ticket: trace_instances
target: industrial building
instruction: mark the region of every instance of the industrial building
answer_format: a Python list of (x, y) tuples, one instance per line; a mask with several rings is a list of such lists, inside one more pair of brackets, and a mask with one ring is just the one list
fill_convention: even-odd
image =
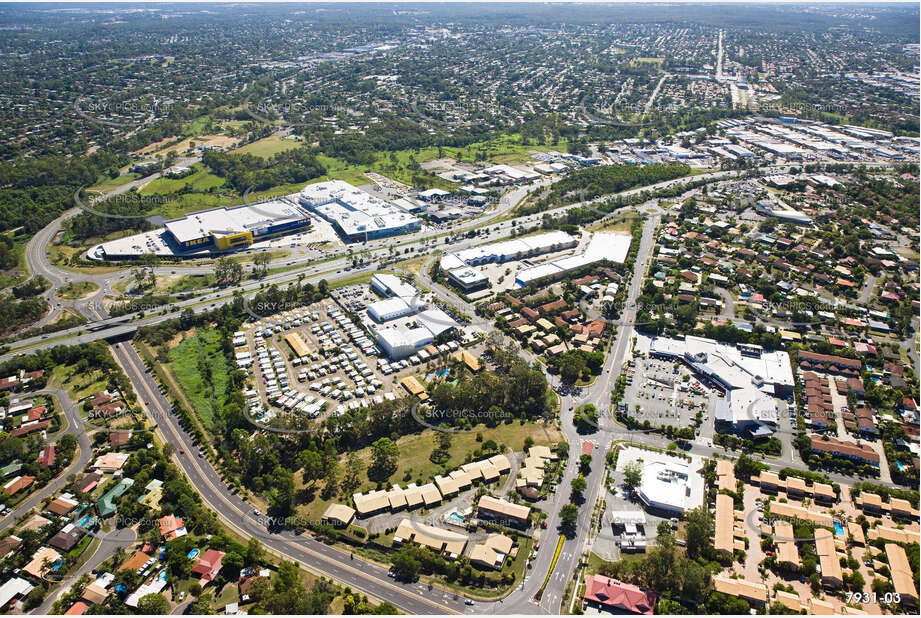
[(436, 337), (457, 327), (457, 323), (445, 312), (437, 308), (432, 308), (418, 313), (405, 323), (393, 325), (383, 325), (372, 329), (377, 343), (387, 356), (395, 361), (405, 358), (434, 342)]
[(542, 280), (558, 280), (579, 269), (603, 261), (609, 261), (615, 263), (623, 263), (628, 253), (632, 239), (630, 235), (614, 233), (600, 233), (595, 233), (583, 253), (570, 256), (521, 270), (516, 276), (515, 284), (519, 287), (525, 287)]
[(259, 240), (293, 231), (307, 226), (311, 223), (308, 214), (292, 201), (284, 198), (254, 205), (248, 205), (232, 208), (219, 208), (192, 214), (165, 222), (165, 227), (169, 239), (182, 250), (193, 250), (203, 248), (210, 248), (224, 250), (248, 246)]
[(488, 287), (489, 283), (488, 277), (479, 269), (467, 266), (461, 266), (446, 272), (450, 281), (464, 291), (472, 291)]
[(463, 250), (443, 257), (440, 265), (442, 270), (448, 270), (465, 265), (470, 266), (491, 263), (503, 263), (508, 261), (525, 259), (548, 253), (574, 248), (577, 244), (578, 239), (562, 231), (554, 231), (511, 240), (488, 244)]
[(412, 297), (408, 300), (402, 297), (392, 297), (368, 305), (367, 310), (369, 316), (377, 323), (383, 323), (401, 317), (415, 313), (417, 306)]
[(574, 248), (578, 243), (578, 239), (560, 230), (512, 240), (488, 244), (445, 255), (441, 258), (439, 266), (453, 284), (467, 292), (489, 287), (489, 281), (485, 274), (474, 266), (490, 263), (503, 263), (508, 261), (525, 259), (548, 253)]
[(691, 461), (671, 455), (633, 447), (625, 447), (618, 456), (617, 469), (623, 472), (625, 466), (635, 461), (642, 465), (642, 478), (640, 486), (636, 488), (637, 495), (648, 511), (671, 516), (678, 515), (702, 505), (704, 497), (704, 479), (701, 473), (702, 462), (695, 457)]
[(410, 283), (403, 282), (398, 276), (386, 273), (378, 273), (373, 275), (370, 284), (372, 288), (382, 296), (387, 297), (410, 297), (416, 295), (416, 290)]
[(299, 201), (303, 206), (331, 223), (346, 242), (361, 242), (414, 232), (421, 229), (421, 220), (396, 205), (373, 196), (342, 181), (334, 180), (306, 186), (299, 194)]
[(776, 218), (782, 221), (802, 225), (812, 225), (812, 219), (808, 216), (794, 209), (773, 203), (773, 202), (762, 200), (757, 203), (755, 208), (760, 213), (766, 216)]
[(196, 256), (203, 253), (228, 251), (247, 247), (257, 242), (307, 228), (312, 224), (307, 212), (289, 196), (257, 204), (218, 208), (194, 213), (164, 222), (163, 228), (102, 243), (88, 251), (87, 256), (94, 259), (131, 259), (147, 254), (165, 256)]
[(715, 423), (717, 428), (757, 438), (772, 436), (779, 419), (775, 397), (786, 397), (792, 394), (795, 385), (788, 353), (781, 351), (765, 351), (761, 346), (749, 344), (726, 345), (707, 338), (687, 336), (683, 339), (657, 337), (651, 340), (649, 357), (683, 362), (703, 381), (725, 392), (726, 397), (716, 402)]

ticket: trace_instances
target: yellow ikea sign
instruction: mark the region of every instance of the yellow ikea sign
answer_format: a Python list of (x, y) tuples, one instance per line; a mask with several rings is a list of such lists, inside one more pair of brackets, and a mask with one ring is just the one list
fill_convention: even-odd
[(234, 247), (243, 246), (247, 246), (253, 243), (253, 236), (251, 232), (247, 231), (216, 238), (216, 247), (221, 250), (229, 249)]

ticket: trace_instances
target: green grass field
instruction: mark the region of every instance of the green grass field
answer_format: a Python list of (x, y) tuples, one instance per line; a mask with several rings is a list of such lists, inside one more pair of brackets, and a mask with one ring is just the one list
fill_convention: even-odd
[(13, 239), (13, 250), (16, 254), (17, 262), (16, 266), (6, 271), (0, 271), (0, 290), (13, 286), (18, 285), (26, 280), (29, 276), (29, 270), (25, 258), (25, 248), (30, 236), (20, 233), (18, 234), (11, 231), (5, 233)]
[[(170, 367), (180, 383), (195, 413), (205, 427), (210, 429), (214, 416), (223, 404), (226, 397), (225, 393), (231, 369), (221, 349), (219, 332), (214, 330), (202, 330), (184, 340), (170, 351)], [(210, 380), (203, 374), (202, 369), (210, 369)]]
[[(390, 482), (404, 482), (404, 478), (408, 475), (418, 483), (429, 483), (436, 474), (455, 469), (466, 461), (466, 456), (478, 450), (483, 444), (476, 439), (479, 433), (485, 441), (494, 440), (502, 452), (505, 446), (514, 451), (521, 451), (526, 437), (530, 436), (536, 444), (550, 445), (561, 438), (556, 428), (546, 427), (542, 424), (513, 422), (493, 428), (479, 426), (476, 431), (452, 434), (451, 458), (444, 465), (432, 463), (429, 458), (435, 447), (436, 432), (432, 430), (400, 438), (397, 443), (400, 450), (398, 467)], [(359, 458), (366, 463), (370, 460), (370, 447), (357, 451)], [(361, 490), (374, 488), (375, 484), (368, 481)]]
[(138, 179), (140, 175), (132, 172), (131, 173), (123, 174), (113, 179), (107, 177), (101, 180), (96, 184), (89, 187), (84, 191), (91, 192), (97, 191), (103, 193), (107, 193), (123, 185)]
[(57, 290), (56, 295), (59, 299), (70, 301), (79, 299), (98, 290), (99, 286), (93, 282), (83, 281), (78, 282), (71, 282), (62, 287)]
[[(495, 163), (519, 163), (530, 161), (532, 152), (542, 152), (550, 150), (564, 150), (568, 147), (566, 141), (561, 141), (554, 145), (546, 144), (522, 145), (518, 134), (509, 134), (487, 141), (474, 143), (464, 147), (428, 147), (415, 150), (394, 151), (395, 164), (389, 152), (377, 152), (377, 160), (370, 166), (352, 165), (343, 160), (318, 154), (318, 159), (328, 170), (326, 177), (316, 180), (338, 179), (357, 186), (372, 182), (363, 174), (365, 170), (373, 171), (398, 181), (411, 185), (413, 171), (408, 168), (411, 156), (420, 165), (439, 158), (452, 158), (462, 162), (472, 163), (482, 155), (489, 161)], [(450, 190), (455, 184), (439, 178), (434, 185)]]
[(261, 139), (231, 151), (232, 154), (241, 154), (246, 153), (263, 158), (268, 158), (275, 154), (302, 146), (302, 142), (273, 135), (268, 137)]
[(107, 381), (100, 370), (77, 372), (73, 365), (58, 365), (53, 368), (49, 382), (50, 386), (55, 386), (67, 391), (74, 402), (106, 389)]
[(153, 195), (174, 193), (188, 186), (195, 192), (202, 193), (214, 188), (223, 187), (225, 180), (211, 173), (210, 169), (199, 163), (192, 166), (193, 173), (187, 177), (175, 179), (167, 178), (158, 178), (145, 185), (140, 192), (143, 195)]
[[(386, 484), (415, 482), (421, 484), (431, 482), (435, 475), (455, 469), (465, 462), (468, 455), (479, 449), (482, 443), (477, 441), (477, 434), (481, 435), (484, 442), (491, 439), (503, 450), (507, 447), (515, 451), (522, 451), (525, 437), (530, 436), (537, 445), (552, 445), (563, 438), (556, 428), (536, 423), (520, 423), (516, 421), (493, 428), (479, 426), (476, 431), (453, 434), (449, 460), (442, 465), (432, 463), (429, 458), (435, 446), (435, 430), (429, 430), (400, 438), (397, 443), (400, 453), (397, 470)], [(298, 505), (298, 514), (310, 519), (319, 519), (329, 505), (336, 502), (350, 502), (350, 496), (322, 500), (318, 490), (310, 502)], [(366, 467), (370, 460), (371, 450), (369, 446), (355, 452)], [(357, 491), (365, 491), (376, 488), (376, 484), (372, 482), (363, 474), (364, 483)], [(299, 474), (295, 475), (298, 491), (304, 488)], [(344, 456), (339, 464), (346, 465)]]

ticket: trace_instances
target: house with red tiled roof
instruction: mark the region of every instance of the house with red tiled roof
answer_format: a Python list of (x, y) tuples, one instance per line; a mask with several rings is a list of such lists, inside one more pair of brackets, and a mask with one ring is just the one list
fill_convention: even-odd
[(539, 319), (540, 315), (537, 311), (527, 306), (521, 308), (522, 315), (530, 321), (535, 321)]
[(600, 337), (604, 333), (606, 325), (603, 320), (593, 320), (586, 325), (585, 331), (589, 335), (593, 337)]
[(113, 448), (119, 448), (127, 445), (131, 438), (131, 431), (127, 430), (117, 430), (109, 432), (109, 441)]
[(95, 418), (106, 418), (118, 415), (127, 409), (125, 404), (120, 398), (101, 405), (95, 406), (94, 405), (93, 412)]
[(840, 441), (833, 438), (810, 435), (811, 451), (818, 454), (827, 453), (833, 456), (838, 457), (846, 458), (856, 462), (868, 464), (875, 467), (879, 467), (880, 461), (879, 455), (870, 447), (866, 445)]
[(44, 468), (52, 466), (54, 464), (56, 457), (56, 453), (54, 445), (52, 444), (45, 447), (38, 456), (37, 460), (40, 466)]
[(202, 556), (193, 568), (192, 573), (200, 576), (199, 584), (203, 587), (212, 581), (217, 575), (222, 567), (222, 560), (226, 553), (209, 548)]
[(136, 571), (150, 560), (151, 556), (143, 551), (137, 551), (119, 567), (116, 571)]
[(584, 601), (587, 605), (610, 612), (622, 614), (653, 615), (657, 595), (654, 592), (610, 578), (599, 575), (593, 575), (586, 580)]
[(168, 542), (186, 534), (186, 530), (184, 526), (184, 520), (180, 517), (176, 517), (173, 513), (158, 519), (160, 533), (164, 540)]
[(581, 311), (577, 308), (573, 308), (562, 312), (559, 316), (564, 320), (568, 322), (571, 322), (577, 319), (581, 316)]
[(38, 421), (36, 422), (27, 423), (10, 431), (9, 434), (12, 437), (19, 437), (47, 429), (50, 425), (50, 421)]
[(540, 314), (545, 315), (558, 311), (565, 310), (568, 306), (564, 299), (557, 299), (557, 300), (549, 302), (539, 307)]
[(27, 421), (36, 421), (41, 419), (45, 414), (47, 410), (46, 406), (42, 405), (30, 409), (27, 413)]
[(83, 615), (89, 609), (89, 605), (82, 601), (78, 601), (71, 606), (63, 615)]
[(14, 535), (10, 535), (0, 540), (0, 558), (4, 557), (22, 544), (22, 539)]
[(105, 391), (101, 391), (92, 396), (89, 401), (91, 406), (95, 408), (96, 407), (108, 403), (114, 399), (113, 395), (112, 395)]
[(35, 481), (35, 477), (29, 476), (18, 476), (3, 486), (3, 491), (10, 496), (14, 495), (20, 491), (29, 487)]
[(102, 477), (100, 474), (94, 472), (89, 474), (88, 474), (74, 484), (75, 490), (80, 493), (87, 493), (93, 490), (98, 484)]

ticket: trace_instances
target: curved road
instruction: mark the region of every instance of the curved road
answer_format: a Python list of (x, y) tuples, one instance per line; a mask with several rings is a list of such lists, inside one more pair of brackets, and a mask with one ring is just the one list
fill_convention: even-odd
[[(197, 456), (198, 449), (170, 411), (170, 406), (130, 342), (113, 344), (113, 353), (130, 378), (141, 400), (151, 401), (146, 409), (164, 440), (177, 446), (175, 459), (208, 506), (244, 537), (256, 536), (276, 555), (297, 561), (320, 574), (326, 575), (375, 598), (390, 601), (403, 611), (414, 613), (559, 613), (563, 594), (591, 537), (592, 510), (604, 479), (604, 454), (619, 434), (612, 419), (602, 414), (600, 431), (582, 438), (572, 427), (572, 408), (591, 401), (603, 411), (607, 410), (610, 390), (618, 376), (632, 336), (636, 310), (635, 304), (653, 243), (653, 235), (659, 215), (647, 218), (623, 317), (601, 375), (592, 386), (562, 394), (561, 425), (572, 450), (552, 508), (541, 546), (522, 585), (501, 601), (467, 606), (453, 593), (417, 583), (405, 584), (389, 578), (384, 568), (363, 561), (308, 537), (269, 533), (263, 523), (258, 521), (249, 505), (225, 485), (208, 460)], [(575, 476), (583, 438), (595, 442), (594, 461), (574, 538), (566, 541), (539, 604), (532, 600), (552, 562), (560, 509), (569, 499), (569, 480)], [(301, 274), (310, 274), (312, 280), (332, 280), (378, 269), (372, 265), (344, 272), (347, 256), (329, 262), (314, 264), (240, 287), (248, 291), (270, 282), (294, 282)], [(79, 309), (105, 328), (98, 333), (72, 334), (68, 339), (43, 342), (38, 338), (30, 342), (42, 347), (111, 336), (117, 332), (132, 332), (139, 323), (156, 323), (179, 313), (150, 317), (133, 324), (111, 324), (100, 305), (89, 303)], [(43, 229), (29, 248), (31, 268), (49, 278), (56, 287), (62, 285), (58, 269), (40, 257), (56, 231)], [(399, 246), (420, 247), (416, 255), (431, 252), (444, 232), (437, 231), (412, 236)], [(487, 234), (487, 239), (504, 234), (517, 225), (539, 222), (545, 213), (497, 222)], [(230, 301), (234, 290), (226, 290), (173, 305), (208, 308), (204, 300), (213, 300), (212, 306)], [(470, 239), (456, 237), (438, 248), (454, 250), (485, 241), (480, 235)], [(629, 194), (682, 183), (681, 179), (623, 192)], [(716, 172), (694, 178), (729, 179), (737, 172)], [(719, 449), (705, 448), (695, 443), (690, 451), (708, 457)], [(100, 277), (107, 280), (112, 276), (73, 274), (72, 280)], [(88, 462), (89, 440), (84, 431), (79, 432), (88, 447), (80, 453)], [(458, 235), (476, 227), (477, 221), (452, 231)], [(510, 198), (499, 210), (504, 213), (518, 202)], [(366, 249), (385, 247), (389, 241), (367, 244)], [(646, 441), (655, 444), (665, 439), (651, 434)], [(584, 204), (574, 204), (551, 211), (561, 212)], [(448, 295), (431, 286), (443, 301)], [(515, 189), (523, 195), (526, 187)], [(495, 210), (487, 217), (496, 218)]]
[(46, 393), (55, 396), (63, 409), (67, 425), (59, 431), (49, 443), (55, 443), (65, 434), (72, 433), (77, 437), (78, 447), (71, 465), (64, 470), (54, 479), (33, 494), (26, 500), (18, 505), (7, 515), (0, 520), (0, 531), (13, 524), (21, 517), (43, 501), (57, 492), (66, 484), (69, 475), (81, 471), (91, 459), (93, 451), (88, 433), (80, 416), (78, 408), (73, 405), (67, 392), (53, 387), (47, 387), (30, 394), (35, 395)]

